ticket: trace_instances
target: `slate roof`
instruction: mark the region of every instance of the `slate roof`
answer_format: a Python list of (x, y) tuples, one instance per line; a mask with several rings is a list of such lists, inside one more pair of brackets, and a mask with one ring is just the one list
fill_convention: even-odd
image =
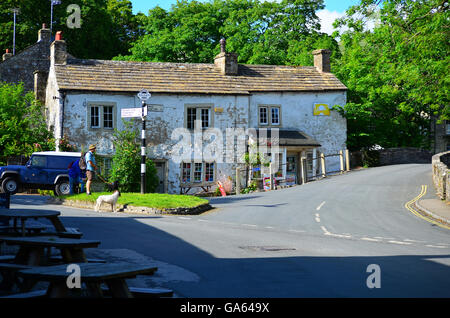
[(313, 67), (276, 66), (272, 65), (249, 65), (239, 64), (237, 76), (222, 75), (217, 67), (213, 64), (167, 63), (94, 60), (67, 59), (67, 65), (54, 65), (59, 88), (65, 90), (78, 90), (138, 93), (143, 87), (153, 93), (183, 93), (188, 94), (192, 93), (211, 94), (250, 94), (254, 92), (290, 92), (313, 91), (344, 90), (348, 89), (332, 74), (319, 72)]
[(321, 147), (321, 144), (316, 140), (302, 131), (298, 130), (286, 129), (277, 129), (278, 138), (274, 138), (277, 136), (275, 133), (272, 139), (272, 132), (273, 128), (260, 128), (256, 129), (255, 128), (257, 137), (261, 142), (268, 141), (278, 142), (278, 146), (302, 146)]

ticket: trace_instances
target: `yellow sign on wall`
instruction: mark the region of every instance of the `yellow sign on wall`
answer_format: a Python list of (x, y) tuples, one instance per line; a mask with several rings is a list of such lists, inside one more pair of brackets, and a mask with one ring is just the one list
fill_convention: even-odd
[(330, 110), (328, 104), (325, 104), (322, 103), (318, 104), (314, 104), (313, 115), (316, 116), (330, 116)]

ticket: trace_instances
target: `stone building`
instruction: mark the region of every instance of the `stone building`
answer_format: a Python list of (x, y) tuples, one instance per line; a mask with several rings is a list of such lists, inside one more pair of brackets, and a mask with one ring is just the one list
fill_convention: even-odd
[(0, 63), (0, 81), (11, 83), (16, 83), (23, 82), (26, 91), (34, 91), (36, 96), (39, 100), (43, 101), (50, 64), (50, 55), (51, 33), (44, 23), (42, 30), (39, 30), (37, 42), (13, 56), (7, 48), (6, 52), (2, 56), (2, 60)]
[[(67, 135), (71, 143), (86, 149), (91, 142), (97, 144), (97, 153), (104, 156), (104, 164), (107, 168), (113, 151), (112, 136), (114, 129), (124, 129), (123, 120), (135, 120), (139, 126), (141, 119), (121, 118), (125, 109), (142, 107), (137, 94), (142, 88), (151, 92), (146, 119), (147, 156), (156, 163), (161, 184), (159, 192), (179, 193), (184, 189), (193, 189), (190, 193), (206, 188), (215, 187), (218, 181), (234, 175), (236, 168), (243, 166), (242, 155), (249, 150), (248, 142), (253, 131), (258, 137), (268, 133), (274, 136), (278, 134), (276, 141), (278, 148), (269, 147), (268, 158), (278, 162), (278, 169), (273, 172), (279, 183), (286, 181), (297, 182), (301, 179), (299, 165), (301, 156), (313, 155), (318, 151), (328, 154), (335, 153), (346, 148), (346, 120), (331, 107), (346, 104), (346, 87), (330, 71), (329, 50), (318, 50), (314, 52), (315, 67), (302, 67), (263, 65), (247, 65), (237, 64), (237, 54), (227, 52), (223, 41), (220, 55), (216, 55), (214, 64), (134, 62), (76, 59), (67, 54), (65, 41), (57, 36), (50, 49), (50, 66), (45, 99), (48, 116), (48, 123), (54, 130), (56, 139)], [(331, 158), (326, 168), (332, 170), (339, 166), (339, 158)]]

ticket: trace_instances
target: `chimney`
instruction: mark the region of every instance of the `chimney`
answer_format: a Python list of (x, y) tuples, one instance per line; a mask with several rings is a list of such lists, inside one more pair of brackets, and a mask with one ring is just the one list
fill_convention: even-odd
[(55, 41), (51, 44), (50, 49), (50, 56), (51, 66), (53, 66), (56, 64), (61, 64), (65, 65), (67, 62), (67, 54), (66, 43), (63, 39), (62, 36), (62, 31), (58, 31), (56, 34)]
[(45, 103), (46, 93), (46, 87), (48, 75), (48, 72), (47, 72), (36, 70), (34, 73), (34, 88), (35, 98), (40, 101), (44, 103)]
[(238, 57), (236, 53), (227, 53), (226, 50), (226, 40), (222, 38), (220, 41), (221, 48), (221, 52), (215, 57), (214, 63), (216, 67), (218, 67), (223, 75), (237, 75), (238, 73), (238, 66), (237, 57)]
[(314, 56), (314, 65), (318, 71), (323, 72), (329, 72), (331, 71), (330, 62), (330, 57), (331, 51), (326, 49), (319, 49), (312, 52)]
[(41, 28), (38, 32), (38, 42), (42, 42), (40, 41), (46, 42), (50, 42), (51, 40), (51, 33), (50, 29), (48, 29), (45, 23), (42, 26), (42, 30)]
[(13, 56), (12, 53), (9, 52), (9, 49), (6, 49), (6, 53), (3, 54), (2, 59), (3, 61), (7, 60), (7, 59), (12, 57)]

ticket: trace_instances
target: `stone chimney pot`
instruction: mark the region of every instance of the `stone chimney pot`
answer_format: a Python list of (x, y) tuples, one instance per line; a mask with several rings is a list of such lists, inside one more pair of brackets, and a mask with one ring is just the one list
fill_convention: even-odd
[(56, 64), (60, 64), (64, 65), (67, 64), (67, 50), (66, 43), (62, 38), (62, 31), (58, 31), (56, 34), (55, 41), (51, 44), (50, 49), (50, 54), (51, 66), (53, 66)]
[(50, 42), (51, 40), (51, 34), (50, 29), (47, 28), (45, 22), (42, 26), (42, 30), (41, 28), (38, 32), (38, 42), (42, 42), (40, 41), (46, 42)]
[(330, 61), (330, 57), (331, 51), (327, 49), (319, 49), (312, 52), (314, 56), (314, 65), (319, 72), (330, 72), (331, 70)]
[(215, 58), (214, 63), (217, 68), (219, 68), (222, 75), (238, 75), (238, 55), (235, 53), (227, 53), (226, 50), (226, 41), (223, 37), (220, 41), (221, 51)]

